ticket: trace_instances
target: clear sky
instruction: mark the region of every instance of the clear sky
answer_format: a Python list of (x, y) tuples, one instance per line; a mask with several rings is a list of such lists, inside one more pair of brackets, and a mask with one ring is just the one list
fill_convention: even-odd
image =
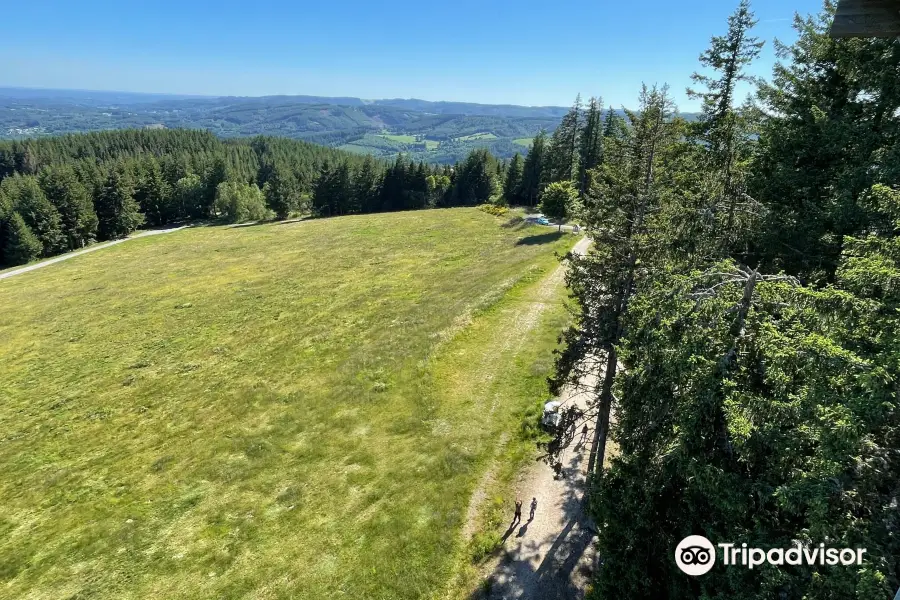
[[(683, 93), (711, 34), (722, 33), (738, 0), (617, 0), (542, 1), (458, 0), (448, 2), (396, 0), (264, 0), (250, 1), (90, 0), (21, 0), (6, 4), (0, 28), (0, 86), (13, 86), (220, 95), (298, 94), (371, 98), (409, 98), (531, 105), (570, 105), (575, 95), (602, 95), (607, 104), (632, 106), (641, 82), (669, 83), (682, 111), (696, 108)], [(775, 59), (771, 39), (793, 40), (792, 14), (818, 12), (822, 0), (756, 0), (753, 4), (759, 22), (755, 34), (768, 41), (755, 73), (768, 77)]]

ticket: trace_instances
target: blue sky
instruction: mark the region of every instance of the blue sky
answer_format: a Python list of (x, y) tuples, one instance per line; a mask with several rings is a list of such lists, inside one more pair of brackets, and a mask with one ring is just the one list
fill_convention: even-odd
[[(57, 1), (30, 0), (8, 3), (0, 30), (0, 86), (14, 86), (221, 95), (299, 94), (372, 98), (409, 98), (532, 105), (569, 105), (576, 94), (602, 96), (607, 104), (632, 106), (641, 82), (669, 83), (682, 111), (697, 107), (683, 95), (699, 56), (713, 33), (722, 33), (738, 0), (660, 0), (551, 2), (466, 0), (447, 2), (395, 0), (241, 1)], [(775, 60), (771, 39), (793, 40), (792, 14), (818, 12), (822, 0), (757, 0), (752, 4), (760, 22), (755, 33), (768, 42), (755, 72), (767, 77)]]

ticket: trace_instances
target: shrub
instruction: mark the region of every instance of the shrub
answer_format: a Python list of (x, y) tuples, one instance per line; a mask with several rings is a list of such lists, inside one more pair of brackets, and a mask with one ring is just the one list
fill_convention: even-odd
[(233, 223), (262, 220), (268, 218), (270, 212), (266, 205), (264, 195), (257, 185), (237, 182), (221, 182), (216, 189), (216, 196), (213, 208), (214, 214), (218, 217), (228, 222)]
[(489, 214), (496, 216), (503, 216), (509, 211), (508, 207), (491, 204), (486, 204), (478, 205), (478, 209)]

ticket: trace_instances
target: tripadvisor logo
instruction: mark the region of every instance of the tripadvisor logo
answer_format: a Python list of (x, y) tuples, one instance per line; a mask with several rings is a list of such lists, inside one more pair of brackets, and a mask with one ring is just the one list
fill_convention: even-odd
[[(850, 565), (861, 565), (867, 549), (835, 548), (826, 548), (824, 543), (814, 546), (807, 546), (797, 542), (795, 546), (788, 548), (773, 548), (766, 550), (750, 547), (746, 544), (722, 543), (716, 545), (721, 551), (722, 563), (727, 566), (743, 566), (751, 570), (766, 563), (773, 566), (794, 565), (819, 565), (823, 566)], [(717, 558), (717, 552), (712, 542), (703, 536), (692, 535), (685, 538), (678, 545), (675, 551), (675, 561), (679, 568), (688, 575), (697, 576), (705, 574), (713, 568)]]

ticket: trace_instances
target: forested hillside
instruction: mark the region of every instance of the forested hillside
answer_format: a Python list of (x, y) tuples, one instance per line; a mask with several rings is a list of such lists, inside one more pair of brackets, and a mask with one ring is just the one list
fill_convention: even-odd
[[(678, 117), (666, 87), (645, 87), (622, 125), (608, 126), (599, 140), (587, 137), (587, 129), (569, 129), (566, 148), (598, 147), (600, 160), (585, 172), (585, 152), (554, 156), (550, 183), (541, 192), (545, 207), (579, 215), (596, 243), (586, 258), (573, 257), (568, 282), (581, 307), (577, 322), (566, 335), (567, 349), (559, 355), (557, 384), (580, 379), (587, 370), (601, 376), (589, 419), (599, 419), (590, 457), (590, 507), (599, 527), (600, 566), (592, 598), (860, 599), (892, 598), (900, 583), (900, 359), (900, 59), (899, 39), (833, 39), (827, 34), (835, 4), (827, 1), (822, 15), (796, 18), (797, 43), (777, 48), (782, 59), (754, 102), (742, 104), (734, 93), (763, 45), (752, 33), (756, 20), (745, 0), (701, 57), (691, 93), (702, 102), (703, 114), (694, 124)], [(683, 574), (672, 557), (678, 542), (689, 535), (759, 548), (866, 548), (862, 565), (798, 564), (716, 567), (700, 578)], [(547, 447), (551, 457), (573, 442), (568, 425)], [(619, 448), (608, 470), (602, 468), (609, 439)], [(554, 138), (565, 138), (566, 119)]]
[(129, 128), (187, 128), (206, 129), (221, 137), (276, 136), (295, 138), (381, 157), (394, 157), (399, 150), (414, 160), (447, 164), (463, 159), (471, 149), (484, 147), (504, 159), (527, 149), (527, 141), (540, 131), (554, 129), (567, 109), (558, 107), (534, 107), (412, 100), (373, 100), (300, 96), (197, 98), (103, 92), (51, 91), (0, 88), (0, 139), (23, 139), (70, 133)]

